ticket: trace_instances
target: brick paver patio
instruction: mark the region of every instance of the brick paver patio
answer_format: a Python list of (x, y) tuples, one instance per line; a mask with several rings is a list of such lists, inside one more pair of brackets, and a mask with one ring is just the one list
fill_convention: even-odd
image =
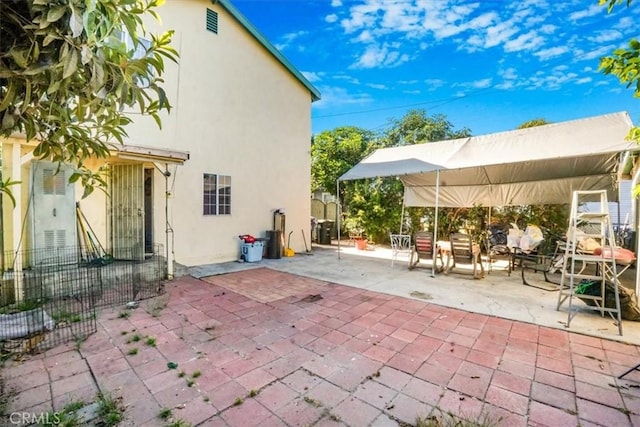
[[(466, 419), (488, 419), (506, 426), (619, 426), (640, 425), (640, 372), (634, 372), (621, 380), (615, 377), (640, 361), (639, 347), (549, 328), (444, 307), (424, 302), (320, 281), (264, 268), (200, 279), (184, 277), (169, 283), (165, 295), (144, 302), (125, 319), (118, 310), (101, 313), (98, 331), (79, 346), (65, 345), (10, 365), (1, 371), (7, 386), (16, 391), (8, 411), (40, 412), (58, 410), (68, 401), (92, 398), (99, 389), (122, 397), (126, 408), (126, 425), (145, 426), (167, 425), (157, 417), (162, 407), (172, 408), (174, 416), (200, 426), (305, 426), (310, 425), (387, 426), (414, 424), (417, 417), (451, 412)], [(168, 369), (168, 362), (178, 363), (177, 369)]]

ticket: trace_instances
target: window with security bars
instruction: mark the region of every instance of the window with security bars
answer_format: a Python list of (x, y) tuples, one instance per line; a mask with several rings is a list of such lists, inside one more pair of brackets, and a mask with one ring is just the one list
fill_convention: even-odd
[(229, 176), (214, 174), (204, 174), (203, 179), (203, 215), (231, 215), (231, 177)]

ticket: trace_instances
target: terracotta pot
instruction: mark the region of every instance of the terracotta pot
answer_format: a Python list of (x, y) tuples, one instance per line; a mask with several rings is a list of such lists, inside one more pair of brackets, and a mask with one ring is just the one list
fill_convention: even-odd
[(367, 240), (365, 239), (356, 239), (355, 242), (356, 248), (359, 250), (366, 250), (367, 248)]

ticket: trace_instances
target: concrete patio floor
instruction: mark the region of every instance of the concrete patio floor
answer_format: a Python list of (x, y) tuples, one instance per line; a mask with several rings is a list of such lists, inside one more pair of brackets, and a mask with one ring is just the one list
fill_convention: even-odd
[[(309, 425), (390, 426), (415, 424), (416, 417), (452, 413), (471, 420), (488, 419), (503, 426), (619, 426), (640, 425), (640, 372), (634, 371), (623, 379), (616, 377), (640, 361), (640, 330), (638, 322), (623, 321), (624, 334), (621, 338), (613, 322), (592, 312), (578, 313), (567, 330), (566, 306), (556, 312), (557, 292), (521, 285), (520, 276), (496, 269), (480, 281), (463, 274), (431, 277), (428, 269), (409, 270), (401, 259), (392, 269), (384, 250), (360, 252), (345, 246), (339, 260), (335, 247), (315, 247), (313, 254), (251, 263), (231, 263), (201, 266), (166, 286), (166, 294), (144, 302), (127, 317), (122, 317), (123, 307), (101, 312), (98, 331), (78, 346), (70, 344), (8, 364), (0, 372), (8, 389), (15, 391), (7, 412), (39, 413), (61, 409), (68, 401), (91, 400), (99, 390), (121, 398), (126, 408), (124, 425), (161, 426), (169, 424), (157, 418), (161, 408), (171, 408), (175, 418), (200, 426), (305, 426)], [(178, 363), (177, 369), (169, 369), (168, 362)]]

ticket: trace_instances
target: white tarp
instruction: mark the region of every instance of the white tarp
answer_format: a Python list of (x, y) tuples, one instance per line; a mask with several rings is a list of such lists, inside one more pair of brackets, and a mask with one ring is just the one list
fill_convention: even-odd
[(53, 330), (55, 326), (54, 320), (41, 308), (20, 312), (13, 314), (0, 314), (0, 341), (28, 337), (32, 334), (41, 332), (47, 330)]
[(453, 140), (381, 149), (377, 150), (343, 175), (339, 180), (348, 180), (389, 176), (398, 176), (405, 185), (405, 205), (410, 206), (436, 206), (436, 186), (439, 174), (438, 207), (501, 206), (512, 205), (570, 203), (573, 190), (609, 190), (609, 201), (618, 200), (616, 188), (619, 168), (623, 153), (640, 149), (634, 142), (625, 139), (633, 124), (627, 112), (620, 112), (588, 118), (511, 131)]

